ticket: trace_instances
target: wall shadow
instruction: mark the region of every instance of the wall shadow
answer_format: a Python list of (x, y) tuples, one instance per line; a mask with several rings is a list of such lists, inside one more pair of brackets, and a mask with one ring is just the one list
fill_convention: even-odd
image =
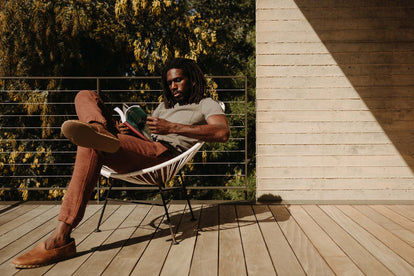
[(392, 1), (376, 0), (339, 1), (329, 0), (320, 1), (310, 0), (294, 0), (297, 5), (306, 18), (354, 88), (360, 96), (408, 165), (414, 171), (413, 149), (414, 139), (414, 19), (414, 2), (407, 0)]

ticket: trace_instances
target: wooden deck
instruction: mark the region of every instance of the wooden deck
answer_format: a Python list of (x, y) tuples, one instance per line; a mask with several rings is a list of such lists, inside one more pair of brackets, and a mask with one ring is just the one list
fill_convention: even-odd
[(35, 269), (23, 270), (15, 269), (10, 263), (13, 258), (31, 248), (48, 235), (56, 224), (56, 219), (60, 205), (25, 204), (16, 205), (0, 205), (0, 275), (118, 275), (307, 275), (414, 275), (414, 205), (264, 205), (194, 204), (197, 221), (191, 221), (184, 204), (177, 203), (170, 206), (179, 244), (172, 246), (168, 227), (163, 221), (163, 208), (158, 206), (134, 205), (108, 205), (101, 233), (94, 232), (102, 205), (90, 205), (81, 224), (72, 232), (77, 244), (78, 253), (75, 258), (57, 264)]

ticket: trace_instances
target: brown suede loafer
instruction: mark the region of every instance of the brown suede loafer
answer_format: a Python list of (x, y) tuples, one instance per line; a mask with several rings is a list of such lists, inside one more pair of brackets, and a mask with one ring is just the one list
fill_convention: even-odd
[(28, 252), (18, 257), (12, 261), (16, 268), (34, 268), (54, 263), (74, 257), (76, 254), (76, 246), (73, 238), (69, 243), (61, 247), (48, 250), (45, 247), (45, 242), (40, 243), (34, 248)]
[(79, 146), (88, 148), (92, 148), (101, 151), (105, 152), (112, 153), (116, 152), (120, 146), (120, 140), (108, 131), (102, 126), (98, 124), (95, 125), (75, 120), (67, 120), (62, 125), (62, 132), (66, 138), (67, 138), (73, 143)]

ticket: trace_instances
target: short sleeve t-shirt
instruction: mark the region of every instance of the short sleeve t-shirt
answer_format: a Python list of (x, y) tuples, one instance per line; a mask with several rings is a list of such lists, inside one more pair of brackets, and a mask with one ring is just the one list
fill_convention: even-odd
[[(171, 108), (165, 108), (165, 104), (161, 103), (153, 112), (152, 117), (155, 117), (167, 120), (173, 123), (176, 123), (190, 125), (200, 125), (207, 124), (206, 120), (209, 116), (214, 115), (224, 114), (223, 110), (218, 102), (210, 98), (204, 98), (198, 104), (192, 103), (194, 104), (181, 105), (178, 103)], [(199, 141), (196, 139), (176, 134), (158, 135), (153, 135), (153, 139), (156, 141), (168, 144), (179, 152), (185, 151)]]

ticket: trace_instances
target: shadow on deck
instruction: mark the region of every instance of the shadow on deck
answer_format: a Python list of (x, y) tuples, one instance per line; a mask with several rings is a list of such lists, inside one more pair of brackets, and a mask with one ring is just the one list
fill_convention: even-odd
[(48, 236), (56, 224), (56, 218), (61, 205), (30, 203), (0, 205), (0, 234), (2, 242), (0, 253), (0, 275), (7, 275), (115, 275), (312, 275), (361, 275), (365, 274), (388, 275), (414, 275), (414, 205), (288, 205), (214, 204), (202, 201), (193, 205), (197, 221), (190, 221), (190, 215), (184, 204), (175, 201), (170, 207), (171, 217), (179, 244), (172, 245), (168, 225), (164, 222), (163, 207), (124, 204), (108, 205), (100, 232), (94, 232), (102, 205), (89, 205), (82, 223), (72, 233), (76, 241), (78, 253), (76, 257), (56, 264), (34, 269), (24, 270), (15, 269), (11, 263), (12, 259), (31, 248)]

